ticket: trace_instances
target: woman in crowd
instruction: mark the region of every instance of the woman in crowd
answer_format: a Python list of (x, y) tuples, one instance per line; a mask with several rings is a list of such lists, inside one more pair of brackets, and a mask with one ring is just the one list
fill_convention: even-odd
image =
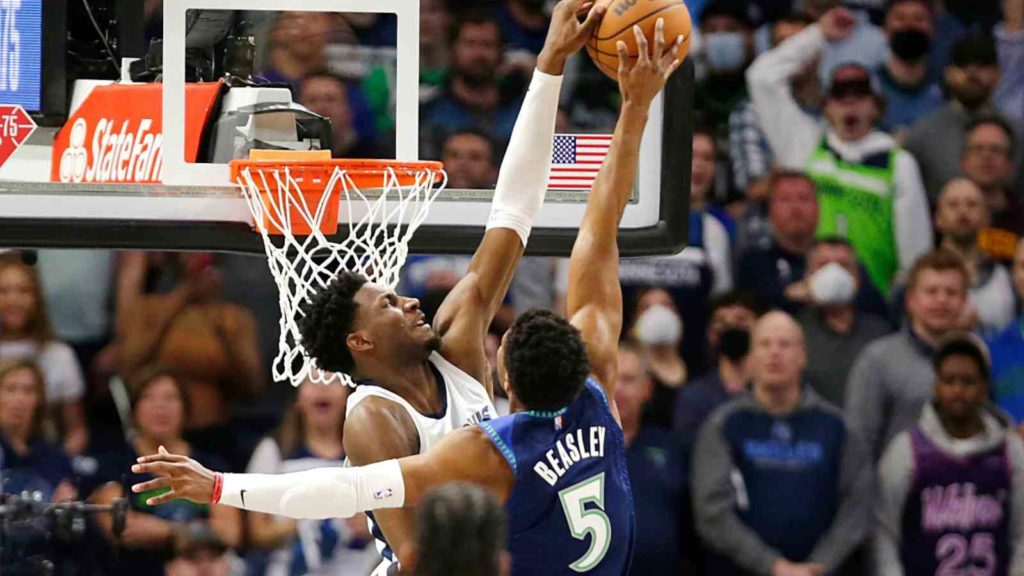
[(28, 359), (9, 359), (0, 362), (0, 467), (4, 493), (17, 493), (25, 490), (42, 492), (44, 496), (52, 501), (64, 501), (73, 499), (76, 494), (70, 461), (61, 448), (45, 439), (46, 417), (46, 398), (44, 377), (40, 369)]
[[(221, 506), (199, 506), (180, 499), (151, 507), (146, 501), (164, 490), (135, 494), (125, 494), (123, 487), (151, 479), (148, 475), (134, 474), (129, 471), (140, 455), (156, 453), (161, 446), (174, 453), (186, 454), (207, 466), (224, 466), (224, 462), (185, 441), (182, 436), (191, 406), (180, 381), (173, 372), (157, 367), (148, 367), (139, 370), (129, 387), (136, 433), (131, 442), (122, 449), (109, 452), (101, 457), (95, 480), (105, 483), (94, 493), (92, 500), (99, 504), (108, 504), (123, 496), (129, 497), (129, 511), (125, 531), (120, 539), (121, 550), (110, 572), (123, 575), (161, 574), (167, 561), (172, 557), (174, 538), (192, 522), (206, 522), (227, 546), (236, 547), (240, 544), (242, 531), (240, 510)], [(97, 521), (108, 539), (113, 538), (110, 516), (99, 515)]]
[[(185, 427), (188, 438), (225, 459), (232, 470), (243, 467), (248, 454), (241, 454), (229, 425), (231, 402), (255, 398), (264, 388), (264, 376), (255, 320), (248, 310), (224, 300), (221, 296), (221, 277), (212, 255), (203, 253), (185, 253), (171, 256), (165, 267), (151, 267), (144, 253), (130, 253), (125, 255), (120, 273), (117, 320), (122, 375), (131, 380), (141, 366), (156, 364), (175, 368), (191, 408)], [(147, 291), (147, 277), (153, 278), (161, 272), (171, 272), (162, 280), (174, 283), (170, 291), (152, 292)]]
[(39, 409), (51, 413), (57, 425), (56, 435), (50, 439), (62, 438), (64, 449), (71, 454), (80, 454), (88, 444), (89, 437), (85, 422), (82, 398), (84, 393), (84, 381), (81, 368), (71, 347), (55, 338), (42, 295), (41, 285), (36, 270), (16, 256), (4, 255), (0, 260), (0, 359), (21, 358), (31, 359), (43, 371), (45, 386), (45, 396), (49, 403)]
[[(290, 519), (251, 512), (248, 516), (250, 543), (255, 548), (270, 550), (266, 576), (297, 576), (309, 574), (362, 574), (372, 568), (379, 560), (363, 514), (350, 519), (309, 520), (297, 522)], [(337, 382), (327, 385), (307, 381), (300, 386), (296, 401), (287, 411), (282, 424), (275, 434), (267, 437), (258, 445), (249, 463), (247, 472), (273, 474), (302, 471), (307, 469), (342, 465), (344, 460), (343, 435), (346, 401), (351, 389)]]

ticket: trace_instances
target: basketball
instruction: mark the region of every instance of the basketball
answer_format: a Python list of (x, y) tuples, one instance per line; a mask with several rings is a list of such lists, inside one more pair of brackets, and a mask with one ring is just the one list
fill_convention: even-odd
[(680, 0), (614, 0), (609, 6), (599, 27), (586, 45), (588, 54), (600, 70), (612, 79), (617, 81), (619, 64), (616, 45), (619, 40), (625, 42), (631, 61), (635, 62), (638, 54), (636, 40), (633, 30), (633, 25), (639, 25), (650, 44), (654, 45), (655, 26), (659, 18), (664, 19), (664, 30), (666, 46), (671, 46), (679, 34), (684, 37), (682, 53), (684, 57), (687, 52), (691, 38), (691, 16), (685, 4)]

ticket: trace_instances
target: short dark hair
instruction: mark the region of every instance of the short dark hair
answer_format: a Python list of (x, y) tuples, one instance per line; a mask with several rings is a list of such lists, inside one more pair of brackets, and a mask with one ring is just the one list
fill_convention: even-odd
[(794, 179), (804, 180), (810, 184), (812, 188), (816, 190), (816, 186), (813, 179), (805, 172), (801, 170), (781, 168), (775, 168), (770, 171), (769, 178), (769, 192), (774, 191), (779, 182), (783, 180)]
[(449, 49), (455, 44), (464, 27), (472, 25), (492, 25), (495, 29), (497, 33), (499, 46), (504, 44), (501, 27), (489, 11), (477, 8), (472, 8), (461, 13), (450, 27), (449, 40)]
[(963, 37), (954, 44), (950, 52), (949, 65), (957, 67), (965, 67), (970, 65), (991, 66), (998, 66), (998, 58), (994, 40), (990, 34), (974, 32)]
[(506, 545), (506, 517), (503, 509), (487, 491), (481, 487), (465, 483), (450, 483), (435, 489), (427, 494), (417, 507), (416, 519), (417, 533), (417, 556), (415, 576), (492, 576), (500, 572), (501, 553)]
[(985, 381), (990, 380), (990, 368), (991, 362), (987, 347), (981, 339), (969, 333), (952, 333), (941, 340), (933, 355), (933, 368), (937, 374), (943, 362), (950, 356), (967, 356), (975, 362), (980, 373)]
[(497, 160), (499, 146), (492, 134), (481, 128), (472, 126), (457, 130), (446, 136), (442, 144), (442, 156), (444, 152), (444, 149), (451, 140), (458, 136), (469, 136), (476, 137), (488, 143), (490, 160), (493, 165)]
[(837, 235), (827, 235), (816, 239), (814, 243), (814, 247), (823, 246), (842, 246), (848, 248), (856, 253), (856, 251), (852, 243), (845, 237)]
[(365, 277), (355, 272), (343, 271), (301, 307), (302, 316), (298, 321), (302, 346), (315, 360), (320, 369), (352, 375), (355, 365), (354, 359), (347, 345), (347, 337), (352, 331), (358, 306), (354, 299), (355, 295), (367, 281)]
[(318, 68), (305, 74), (302, 78), (299, 84), (300, 86), (310, 79), (317, 78), (326, 78), (334, 81), (347, 91), (349, 86), (348, 80), (326, 68)]
[(761, 304), (756, 295), (751, 292), (744, 290), (732, 290), (718, 295), (712, 298), (709, 304), (709, 317), (714, 315), (715, 312), (722, 308), (727, 308), (735, 306), (739, 306), (752, 311), (755, 315), (760, 316), (763, 311)]
[(890, 0), (886, 3), (885, 10), (886, 14), (893, 9), (897, 5), (909, 2), (917, 3), (925, 7), (929, 14), (935, 13), (933, 7), (929, 0)]
[(964, 133), (965, 137), (979, 127), (991, 125), (1000, 129), (1006, 136), (1009, 144), (1008, 155), (1012, 157), (1016, 142), (1016, 135), (1013, 127), (1005, 117), (996, 113), (985, 113), (977, 116), (970, 120)]
[(542, 309), (532, 309), (519, 316), (510, 328), (505, 342), (505, 362), (512, 390), (525, 407), (531, 410), (550, 411), (564, 408), (574, 399), (582, 388), (589, 373), (589, 363), (584, 342), (578, 330), (565, 319), (551, 311)]

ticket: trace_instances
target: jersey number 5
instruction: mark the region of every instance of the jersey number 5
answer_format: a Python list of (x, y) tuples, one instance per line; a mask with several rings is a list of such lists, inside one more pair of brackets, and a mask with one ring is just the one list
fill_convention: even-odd
[[(591, 535), (590, 547), (585, 554), (568, 567), (577, 572), (587, 572), (595, 568), (607, 553), (611, 539), (611, 524), (604, 510), (604, 473), (601, 473), (561, 491), (559, 495), (571, 534), (576, 539), (582, 540)], [(587, 502), (593, 502), (596, 508), (586, 509)]]

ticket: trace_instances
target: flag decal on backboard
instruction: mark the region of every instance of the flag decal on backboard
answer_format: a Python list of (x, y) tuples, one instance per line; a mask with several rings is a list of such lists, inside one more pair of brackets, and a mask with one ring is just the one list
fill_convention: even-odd
[(551, 169), (548, 185), (548, 189), (575, 190), (589, 190), (608, 152), (612, 137), (611, 135), (578, 135), (556, 134), (554, 138)]

